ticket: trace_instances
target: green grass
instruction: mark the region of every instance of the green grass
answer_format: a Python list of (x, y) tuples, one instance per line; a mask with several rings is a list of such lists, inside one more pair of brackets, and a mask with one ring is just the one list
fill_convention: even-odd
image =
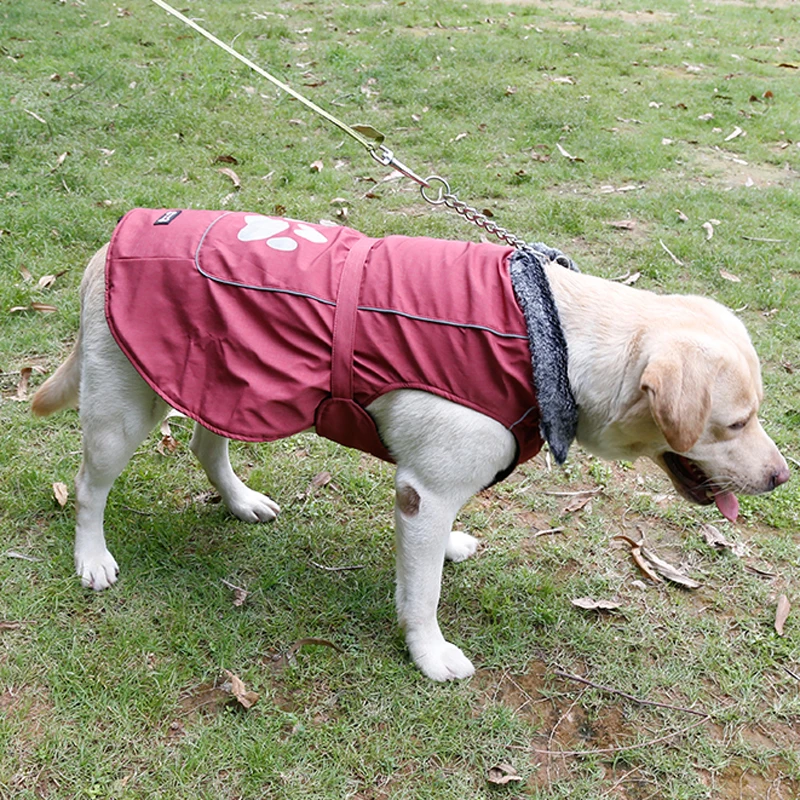
[[(144, 0), (129, 4), (0, 2), (0, 591), (0, 621), (21, 624), (0, 631), (0, 797), (19, 798), (483, 798), (793, 798), (800, 794), (800, 632), (795, 611), (780, 638), (772, 628), (778, 595), (800, 604), (797, 480), (768, 497), (742, 499), (742, 522), (723, 531), (748, 547), (744, 557), (710, 551), (699, 531), (716, 514), (678, 501), (654, 466), (606, 465), (575, 450), (566, 468), (549, 470), (543, 455), (467, 505), (458, 522), (485, 542), (477, 559), (445, 569), (441, 618), (446, 633), (474, 659), (479, 674), (461, 685), (431, 685), (409, 663), (393, 613), (391, 468), (308, 435), (262, 447), (235, 445), (237, 471), (284, 507), (275, 524), (249, 528), (206, 499), (206, 480), (188, 452), (189, 426), (173, 420), (179, 450), (168, 457), (157, 452), (157, 435), (143, 446), (113, 490), (106, 519), (111, 548), (123, 569), (119, 585), (99, 596), (84, 591), (72, 574), (73, 501), (61, 510), (51, 496), (54, 481), (70, 484), (79, 462), (79, 433), (74, 413), (40, 421), (15, 397), (20, 369), (54, 369), (77, 332), (79, 279), (84, 264), (129, 206), (214, 207), (284, 213), (313, 221), (335, 217), (334, 197), (346, 199), (348, 223), (374, 236), (389, 232), (475, 239), (479, 232), (449, 213), (425, 207), (411, 183), (391, 180), (359, 147)], [(551, 4), (281, 2), (256, 6), (232, 0), (188, 7), (209, 29), (350, 123), (368, 122), (386, 133), (397, 155), (422, 174), (442, 173), (461, 197), (522, 237), (561, 247), (588, 272), (611, 278), (638, 271), (642, 288), (703, 293), (740, 310), (763, 361), (766, 427), (796, 466), (799, 422), (800, 119), (798, 10), (793, 3), (565, 0)], [(695, 592), (645, 582), (613, 535), (639, 536), (704, 584)], [(228, 669), (261, 695), (248, 712), (224, 704), (215, 688)], [(558, 669), (675, 709), (647, 706), (556, 676)], [(621, 611), (601, 615), (580, 611), (569, 600), (584, 595), (620, 600)], [(487, 769), (510, 762), (524, 779), (505, 788), (488, 785)], [(602, 486), (590, 505), (571, 513), (558, 493)], [(338, 646), (305, 645), (290, 664), (281, 655), (309, 636)], [(223, 580), (249, 589), (246, 603), (237, 608)], [(57, 313), (7, 312), (34, 302), (53, 304)], [(219, 167), (231, 165), (242, 181), (238, 192)], [(706, 721), (676, 708), (690, 706), (710, 713)], [(311, 563), (362, 568), (325, 572)], [(50, 289), (37, 285), (44, 275), (58, 275)], [(710, 241), (702, 224), (716, 219)], [(312, 485), (324, 470), (332, 482)]]

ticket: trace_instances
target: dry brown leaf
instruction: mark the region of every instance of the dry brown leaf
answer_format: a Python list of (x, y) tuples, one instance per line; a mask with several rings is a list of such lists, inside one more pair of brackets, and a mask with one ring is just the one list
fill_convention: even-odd
[(742, 557), (745, 553), (745, 547), (740, 543), (729, 542), (724, 535), (713, 525), (706, 523), (701, 526), (700, 531), (708, 545), (713, 548), (719, 550), (730, 550), (735, 556)]
[(32, 371), (32, 367), (23, 367), (20, 371), (20, 377), (16, 389), (15, 401), (23, 401), (27, 400), (29, 382)]
[(57, 307), (53, 305), (37, 302), (32, 302), (30, 308), (35, 311), (42, 313), (53, 313), (57, 311)]
[(66, 504), (69, 496), (67, 485), (62, 482), (55, 482), (52, 486), (54, 496), (59, 506), (63, 508)]
[(680, 209), (676, 209), (676, 213), (680, 222), (688, 222), (689, 220), (688, 216), (683, 213)]
[(556, 143), (556, 146), (561, 155), (570, 160), (574, 162), (582, 162), (585, 160), (580, 157), (571, 155), (560, 143)]
[(577, 607), (586, 610), (614, 610), (620, 608), (621, 604), (619, 602), (606, 600), (596, 600), (589, 597), (573, 598), (570, 602)]
[(572, 513), (582, 509), (592, 501), (594, 494), (591, 494), (579, 496), (567, 503), (563, 509), (564, 513)]
[(320, 488), (330, 483), (332, 479), (331, 472), (323, 471), (314, 476), (309, 487), (314, 488)]
[(708, 222), (703, 223), (702, 227), (706, 232), (706, 239), (707, 241), (712, 239), (714, 235), (714, 228), (711, 222), (707, 221)]
[(240, 607), (246, 602), (249, 592), (241, 587), (237, 586), (226, 580), (222, 579), (222, 583), (234, 593), (233, 604), (236, 607)]
[(619, 230), (626, 230), (631, 231), (636, 228), (636, 220), (625, 219), (623, 220), (612, 221), (607, 223), (610, 227)]
[(330, 641), (322, 638), (308, 637), (296, 641), (283, 653), (273, 657), (273, 662), (276, 669), (281, 670), (295, 661), (297, 652), (303, 647), (308, 645), (329, 647), (339, 653), (344, 653), (341, 647)]
[(635, 563), (642, 573), (656, 583), (660, 583), (663, 582), (659, 575), (656, 574), (647, 560), (643, 555), (641, 546), (635, 545), (631, 550), (631, 556)]
[(657, 584), (662, 582), (661, 578), (655, 573), (642, 554), (641, 543), (636, 541), (625, 535), (622, 534), (612, 537), (612, 539), (622, 541), (629, 545), (631, 557), (636, 565), (644, 575)]
[(161, 455), (169, 455), (175, 452), (179, 448), (179, 443), (170, 435), (162, 437), (156, 448)]
[(738, 283), (742, 280), (737, 276), (723, 269), (719, 269), (719, 273), (722, 278), (731, 282)]
[(22, 279), (25, 282), (31, 282), (33, 279), (33, 277), (29, 270), (24, 265), (19, 268)]
[(318, 173), (322, 171), (324, 167), (323, 160), (315, 160), (310, 166), (310, 171)]
[(660, 558), (651, 550), (641, 546), (642, 554), (659, 574), (668, 580), (690, 589), (700, 588), (701, 584), (688, 576), (672, 565)]
[(54, 172), (60, 168), (63, 164), (66, 159), (69, 155), (69, 152), (63, 152), (58, 158), (56, 163), (51, 172)]
[(759, 577), (767, 580), (771, 580), (777, 577), (777, 574), (770, 564), (756, 563), (751, 562), (745, 564), (745, 570)]
[(640, 278), (642, 274), (638, 271), (627, 277), (622, 281), (623, 285), (627, 285), (630, 286), (636, 283)]
[(642, 542), (637, 542), (625, 535), (616, 535), (613, 539), (626, 542), (631, 548), (631, 555), (637, 565), (643, 573), (656, 582), (661, 582), (661, 577), (687, 588), (699, 588), (701, 584), (688, 576), (672, 565), (657, 556), (652, 550), (645, 548)]
[(245, 603), (249, 593), (247, 591), (237, 587), (234, 591), (234, 596), (233, 605), (236, 607), (241, 607)]
[(260, 697), (258, 693), (252, 691), (248, 691), (243, 681), (237, 676), (228, 670), (223, 670), (231, 682), (223, 684), (222, 689), (228, 691), (237, 702), (245, 709), (249, 709), (257, 702)]
[(501, 763), (490, 768), (487, 772), (487, 781), (494, 785), (506, 785), (512, 782), (519, 782), (523, 780), (512, 765), (505, 763)]
[(241, 182), (238, 176), (232, 169), (225, 167), (217, 169), (219, 173), (226, 176), (232, 181), (235, 188), (238, 189), (241, 187)]
[(179, 445), (178, 441), (171, 435), (171, 429), (169, 423), (169, 416), (162, 421), (160, 428), (161, 439), (156, 448), (161, 455), (168, 455), (173, 453), (178, 449)]
[(735, 126), (733, 132), (728, 135), (724, 140), (726, 142), (730, 141), (743, 135), (746, 135), (744, 131), (739, 126)]
[(225, 163), (234, 165), (238, 165), (238, 160), (234, 156), (230, 155), (217, 155), (214, 160), (215, 163)]
[(782, 594), (778, 599), (774, 626), (777, 633), (780, 637), (784, 635), (784, 626), (791, 609), (791, 605), (786, 595)]
[(40, 278), (38, 282), (38, 286), (43, 289), (50, 288), (54, 283), (56, 279), (56, 275), (45, 275)]

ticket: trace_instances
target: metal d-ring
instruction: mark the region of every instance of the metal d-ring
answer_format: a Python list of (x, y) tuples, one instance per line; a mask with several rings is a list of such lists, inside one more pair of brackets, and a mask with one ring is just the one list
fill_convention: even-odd
[[(425, 201), (434, 206), (445, 204), (448, 196), (452, 193), (448, 182), (443, 178), (436, 175), (426, 177), (426, 182), (429, 186), (421, 186), (420, 191), (421, 195)], [(432, 184), (439, 183), (438, 196), (433, 198), (426, 194), (426, 188), (433, 188)]]

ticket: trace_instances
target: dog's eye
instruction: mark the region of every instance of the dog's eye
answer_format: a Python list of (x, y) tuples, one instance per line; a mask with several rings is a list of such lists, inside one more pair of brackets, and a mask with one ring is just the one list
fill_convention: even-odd
[(747, 424), (748, 420), (743, 420), (732, 424), (728, 426), (729, 430), (736, 431), (742, 430)]

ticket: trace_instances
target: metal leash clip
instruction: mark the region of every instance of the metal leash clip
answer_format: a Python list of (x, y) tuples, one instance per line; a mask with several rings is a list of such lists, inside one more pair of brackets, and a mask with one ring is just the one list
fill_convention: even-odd
[(410, 168), (396, 158), (392, 150), (381, 144), (378, 149), (374, 148), (369, 148), (369, 154), (381, 165), (387, 167), (391, 167), (403, 175), (419, 184), (423, 191), (426, 188), (430, 188), (430, 183), (425, 179), (418, 175)]

